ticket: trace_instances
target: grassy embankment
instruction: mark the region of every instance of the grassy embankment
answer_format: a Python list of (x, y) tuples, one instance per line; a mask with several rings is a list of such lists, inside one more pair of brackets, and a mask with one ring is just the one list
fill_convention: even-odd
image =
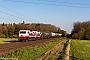
[(69, 60), (90, 60), (90, 41), (88, 40), (72, 40), (70, 44), (71, 46), (71, 52), (70, 50), (71, 54), (71, 59)]
[(19, 50), (16, 51), (5, 56), (5, 58), (18, 58), (20, 60), (37, 60), (37, 58), (43, 56), (45, 52), (46, 52), (50, 49), (52, 48), (57, 44), (64, 40), (66, 40), (66, 38), (62, 38), (57, 40), (52, 41), (54, 40), (50, 41), (50, 43), (45, 45), (39, 46), (37, 46), (30, 48)]
[(18, 39), (16, 38), (0, 38), (0, 44), (9, 43), (9, 42), (18, 41)]

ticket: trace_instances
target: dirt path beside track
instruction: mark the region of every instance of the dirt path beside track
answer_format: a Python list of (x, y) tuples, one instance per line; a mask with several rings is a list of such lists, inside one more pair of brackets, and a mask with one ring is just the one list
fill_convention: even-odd
[[(70, 44), (69, 44), (68, 44), (65, 51), (65, 55), (64, 60), (69, 60), (70, 52)], [(71, 40), (69, 40), (69, 43), (70, 43)]]
[(60, 54), (62, 51), (64, 47), (64, 43), (65, 44), (67, 40), (65, 40), (61, 42), (51, 49), (45, 53), (42, 57), (38, 58), (38, 60), (57, 60), (57, 59), (60, 55)]

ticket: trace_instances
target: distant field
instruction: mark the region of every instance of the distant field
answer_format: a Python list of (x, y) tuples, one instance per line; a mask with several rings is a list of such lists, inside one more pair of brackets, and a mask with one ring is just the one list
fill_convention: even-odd
[(19, 40), (16, 38), (0, 38), (0, 44), (7, 43)]
[(71, 54), (71, 59), (69, 60), (90, 60), (90, 41), (88, 40), (72, 40), (70, 44), (71, 46), (71, 52), (70, 50)]

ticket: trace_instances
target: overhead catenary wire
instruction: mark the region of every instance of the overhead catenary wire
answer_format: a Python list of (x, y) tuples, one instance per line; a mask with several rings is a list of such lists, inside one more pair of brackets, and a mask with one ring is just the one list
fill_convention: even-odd
[(2, 19), (11, 21), (18, 22), (13, 20), (12, 20), (2, 17), (0, 17), (0, 19)]
[[(0, 19), (2, 19), (12, 21), (16, 22), (18, 21), (11, 19), (13, 20), (2, 17), (0, 17)], [(1, 13), (0, 15), (2, 15)]]
[[(44, 3), (32, 2), (21, 1), (11, 0), (3, 0), (6, 1), (19, 2), (25, 3), (36, 4), (40, 4), (47, 5), (60, 6), (70, 7), (83, 8), (90, 8), (90, 7), (84, 6), (86, 7), (82, 6), (83, 7), (77, 6), (70, 6), (63, 4), (65, 5), (55, 4), (50, 4)], [(81, 3), (69, 3), (71, 4), (79, 4)], [(69, 2), (61, 2), (62, 3), (67, 3)], [(86, 4), (84, 5), (89, 5), (90, 4)], [(85, 4), (82, 4), (83, 5)], [(60, 3), (60, 2), (59, 2), (59, 3)]]
[(7, 15), (20, 19), (24, 21), (28, 21), (27, 20), (14, 15), (7, 13), (0, 11), (0, 13), (2, 13), (6, 15)]
[(0, 6), (1, 7), (10, 11), (16, 14), (19, 14), (15, 12), (1, 5)]
[[(72, 6), (63, 5), (53, 4), (42, 3), (32, 2), (21, 1), (17, 0), (19, 1), (13, 0), (3, 0), (6, 1), (19, 2), (26, 3), (39, 4), (47, 5), (60, 6), (71, 7), (84, 8), (90, 8), (88, 7), (84, 7)], [(90, 5), (90, 4), (86, 4), (78, 3), (64, 2), (57, 1), (45, 0), (39, 0), (37, 1), (42, 1), (53, 2), (64, 3), (73, 4), (86, 5)], [(24, 19), (23, 18), (13, 15), (0, 11), (0, 13), (2, 13), (13, 17), (23, 20), (28, 21), (30, 20)], [(1, 5), (0, 6), (1, 7), (10, 11), (21, 16), (26, 17), (12, 10), (5, 7)], [(9, 20), (11, 19), (7, 19), (5, 20)], [(6, 18), (1, 18), (4, 19)]]
[[(12, 10), (1, 5), (0, 6), (1, 7), (10, 11), (18, 15), (29, 19), (29, 18), (16, 12)], [(26, 19), (25, 18), (25, 20), (26, 20)], [(27, 21), (28, 21), (28, 20), (27, 19)], [(29, 22), (30, 22), (30, 21), (29, 20)]]
[[(53, 4), (42, 3), (32, 2), (21, 1), (19, 0), (18, 1), (14, 0), (3, 0), (6, 1), (18, 2), (27, 3), (38, 4), (49, 5), (60, 6), (71, 7), (84, 8), (90, 8), (88, 7), (84, 7), (72, 6), (63, 5)], [(42, 1), (53, 2), (64, 3), (75, 4), (86, 5), (90, 5), (90, 4), (86, 4), (78, 3), (64, 2), (56, 1), (44, 0)], [(28, 21), (28, 20), (21, 18), (17, 16), (12, 15), (4, 12), (0, 11), (0, 13), (4, 13), (4, 14), (18, 18), (24, 20)], [(10, 11), (15, 13), (16, 14), (21, 15), (19, 14), (18, 13), (11, 10), (1, 5), (0, 6)], [(40, 1), (42, 0), (37, 0)]]
[(64, 3), (73, 4), (84, 5), (90, 5), (90, 4), (86, 4), (78, 3), (66, 2), (62, 2), (54, 0), (55, 1), (47, 0), (39, 0), (37, 1), (42, 1), (53, 2)]

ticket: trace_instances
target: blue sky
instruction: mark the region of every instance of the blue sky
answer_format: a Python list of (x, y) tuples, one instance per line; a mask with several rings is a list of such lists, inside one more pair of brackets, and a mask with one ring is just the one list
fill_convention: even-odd
[(25, 23), (40, 23), (51, 24), (61, 28), (62, 29), (68, 32), (69, 33), (70, 33), (73, 27), (73, 23), (78, 21), (83, 22), (81, 21), (86, 21), (90, 20), (90, 0), (82, 0), (84, 1), (80, 0), (0, 0), (0, 23), (4, 23), (2, 22), (9, 23), (19, 23), (23, 21), (25, 21)]

